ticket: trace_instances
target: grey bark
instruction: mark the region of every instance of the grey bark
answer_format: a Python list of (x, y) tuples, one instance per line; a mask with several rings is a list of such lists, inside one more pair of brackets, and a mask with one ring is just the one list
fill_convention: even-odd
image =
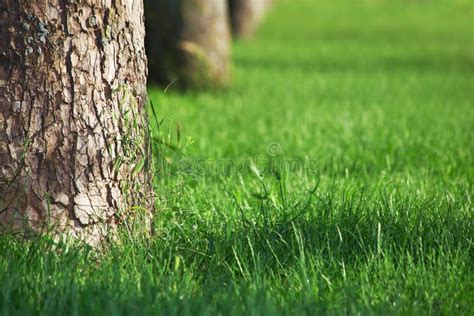
[(227, 0), (145, 0), (146, 28), (147, 28), (146, 43), (149, 60), (150, 79), (165, 85), (172, 83), (183, 88), (203, 88), (223, 86), (228, 85), (229, 79), (230, 39), (231, 41)]
[(230, 16), (233, 36), (239, 38), (248, 38), (253, 36), (257, 28), (260, 24), (268, 8), (273, 2), (273, 0), (228, 0), (229, 4)]
[(0, 231), (19, 232), (52, 229), (56, 237), (65, 236), (81, 239), (90, 244), (95, 245), (112, 236), (118, 225), (131, 215), (133, 206), (152, 206), (150, 179), (146, 166), (149, 160), (148, 141), (148, 124), (146, 116), (146, 58), (144, 48), (143, 0), (87, 0), (79, 1), (57, 0), (0, 0)]

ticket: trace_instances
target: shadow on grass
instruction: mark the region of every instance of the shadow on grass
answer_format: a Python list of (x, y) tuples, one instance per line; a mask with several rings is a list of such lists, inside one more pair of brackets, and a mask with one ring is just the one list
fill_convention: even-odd
[[(427, 254), (433, 254), (460, 249), (470, 249), (472, 241), (469, 233), (472, 229), (468, 215), (462, 212), (459, 205), (440, 202), (436, 200), (422, 200), (410, 197), (395, 198), (390, 195), (381, 194), (377, 203), (371, 204), (363, 197), (344, 197), (337, 199), (333, 196), (316, 196), (312, 199), (285, 209), (280, 209), (270, 206), (271, 202), (262, 199), (257, 216), (240, 209), (240, 219), (223, 219), (215, 222), (209, 227), (195, 227), (188, 231), (184, 227), (189, 225), (180, 225), (168, 231), (166, 239), (172, 242), (171, 247), (176, 250), (176, 255), (182, 256), (185, 262), (193, 262), (206, 277), (220, 275), (232, 278), (236, 275), (256, 275), (270, 272), (277, 273), (300, 264), (303, 258), (312, 258), (330, 264), (343, 262), (350, 265), (364, 263), (375, 257), (410, 255), (415, 262), (427, 259)], [(187, 222), (184, 217), (177, 222)], [(222, 269), (222, 273), (215, 272)]]
[[(313, 189), (304, 201), (293, 203), (283, 199), (278, 203), (261, 195), (253, 208), (243, 207), (236, 197), (234, 205), (240, 216), (230, 216), (217, 212), (209, 218), (203, 218), (197, 213), (176, 209), (163, 212), (157, 219), (155, 237), (123, 235), (106, 253), (99, 253), (71, 245), (55, 245), (45, 238), (23, 242), (4, 236), (0, 239), (0, 306), (5, 313), (126, 313), (204, 314), (209, 312), (244, 313), (249, 310), (264, 313), (284, 313), (290, 311), (297, 313), (367, 311), (388, 312), (396, 301), (407, 311), (422, 311), (432, 307), (434, 311), (454, 309), (462, 312), (467, 306), (457, 303), (468, 298), (470, 292), (468, 287), (461, 291), (471, 270), (468, 263), (473, 261), (472, 236), (472, 218), (462, 207), (466, 201), (450, 201), (439, 199), (425, 199), (382, 192), (374, 199), (361, 193), (336, 195), (319, 193)], [(429, 288), (435, 300), (421, 296)]]
[(463, 55), (453, 58), (440, 55), (441, 56), (411, 57), (407, 58), (399, 57), (382, 57), (368, 58), (364, 60), (332, 60), (325, 58), (320, 58), (316, 57), (312, 60), (300, 58), (301, 59), (287, 59), (267, 58), (263, 59), (253, 58), (236, 57), (236, 65), (244, 69), (266, 69), (282, 71), (293, 70), (298, 70), (304, 72), (320, 72), (324, 73), (333, 72), (351, 72), (355, 71), (368, 73), (401, 71), (422, 72), (439, 72), (443, 73), (456, 72), (468, 74), (472, 74), (474, 70), (474, 58)]

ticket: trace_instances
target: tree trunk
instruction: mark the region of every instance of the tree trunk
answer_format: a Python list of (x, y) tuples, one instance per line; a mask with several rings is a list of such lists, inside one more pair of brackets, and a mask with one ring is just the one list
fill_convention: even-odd
[(85, 0), (79, 1), (57, 0), (0, 0), (0, 231), (16, 231), (52, 229), (57, 237), (71, 236), (95, 245), (112, 236), (118, 224), (125, 220), (138, 205), (148, 207), (152, 205), (150, 179), (146, 170), (149, 159), (148, 140), (148, 124), (146, 116), (146, 58), (144, 48), (143, 0)]
[(147, 33), (146, 38), (147, 54), (150, 60), (149, 68), (151, 79), (165, 85), (172, 83), (183, 88), (205, 88), (223, 86), (229, 83), (230, 33), (230, 28), (228, 15), (227, 0), (145, 0), (146, 23)]
[(229, 0), (229, 6), (232, 30), (233, 35), (238, 38), (247, 38), (253, 36), (258, 26), (263, 18), (265, 13), (268, 8), (273, 2), (273, 0)]

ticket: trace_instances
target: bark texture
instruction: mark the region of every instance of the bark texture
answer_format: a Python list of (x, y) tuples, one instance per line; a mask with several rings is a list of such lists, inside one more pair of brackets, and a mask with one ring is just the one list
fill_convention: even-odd
[(145, 0), (147, 33), (146, 38), (147, 53), (149, 60), (150, 79), (165, 85), (173, 83), (183, 88), (206, 88), (226, 85), (229, 81), (230, 37), (230, 27), (228, 13), (227, 0)]
[(273, 2), (273, 0), (229, 0), (229, 6), (232, 30), (233, 35), (238, 38), (248, 38), (253, 36), (257, 28), (261, 22), (268, 8)]
[(51, 228), (60, 236), (66, 235), (85, 240), (89, 244), (96, 245), (111, 234), (135, 205), (150, 206), (150, 182), (146, 167), (149, 156), (148, 145), (148, 123), (146, 117), (146, 58), (144, 48), (143, 0), (0, 0), (0, 231), (24, 231), (26, 226), (34, 231)]

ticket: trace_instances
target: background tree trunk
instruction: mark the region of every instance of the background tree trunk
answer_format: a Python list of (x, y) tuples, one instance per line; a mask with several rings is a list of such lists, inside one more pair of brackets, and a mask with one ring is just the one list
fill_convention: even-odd
[(229, 81), (230, 37), (230, 29), (228, 13), (227, 0), (145, 0), (146, 27), (147, 31), (146, 39), (147, 53), (150, 60), (149, 66), (150, 78), (166, 86), (172, 82), (183, 88), (205, 88), (226, 85)]
[(273, 2), (273, 0), (229, 0), (229, 6), (232, 30), (233, 35), (236, 37), (247, 38), (253, 36), (257, 28), (264, 16), (265, 12), (268, 8)]
[(149, 177), (145, 171), (149, 156), (148, 145), (148, 124), (146, 116), (146, 58), (144, 48), (143, 0), (89, 0), (77, 1), (55, 0), (1, 0), (0, 8), (0, 230), (25, 230), (24, 224), (36, 231), (53, 226), (58, 235), (79, 238), (94, 245), (110, 235), (128, 214), (132, 206), (151, 206)]

